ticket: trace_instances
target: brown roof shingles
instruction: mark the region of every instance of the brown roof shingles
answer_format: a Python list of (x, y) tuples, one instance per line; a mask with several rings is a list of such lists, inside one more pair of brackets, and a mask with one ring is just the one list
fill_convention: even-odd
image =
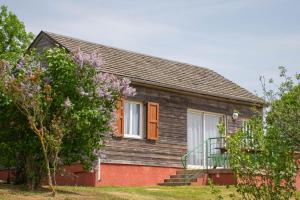
[(41, 34), (45, 34), (53, 40), (70, 51), (74, 51), (79, 48), (83, 51), (88, 52), (99, 51), (102, 55), (105, 63), (104, 66), (104, 71), (131, 78), (134, 81), (138, 82), (140, 81), (159, 86), (206, 95), (231, 99), (260, 104), (263, 102), (260, 98), (217, 73), (209, 69), (188, 64), (155, 57), (120, 49), (81, 40), (57, 34), (46, 32), (41, 32)]

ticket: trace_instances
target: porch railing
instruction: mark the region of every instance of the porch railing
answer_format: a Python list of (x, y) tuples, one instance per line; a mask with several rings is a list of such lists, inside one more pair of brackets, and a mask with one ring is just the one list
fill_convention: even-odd
[(196, 157), (199, 163), (199, 164), (204, 163), (204, 158), (203, 160), (204, 156), (203, 157), (204, 153), (204, 147), (205, 143), (203, 143), (201, 144), (193, 149), (194, 150), (189, 151), (181, 157), (181, 161), (184, 169), (186, 169), (188, 164), (188, 160), (192, 158), (190, 157)]
[(213, 137), (208, 139), (203, 143), (193, 149), (193, 150), (189, 151), (181, 157), (182, 167), (187, 170), (189, 159), (194, 159), (192, 160), (197, 162), (195, 163), (203, 168), (209, 169), (216, 168), (229, 168), (229, 160), (228, 162), (229, 157), (226, 148), (226, 144), (225, 137)]
[(226, 146), (226, 138), (224, 137), (211, 137), (213, 138), (209, 138), (206, 142), (206, 167), (207, 169), (212, 168), (229, 168), (229, 157)]

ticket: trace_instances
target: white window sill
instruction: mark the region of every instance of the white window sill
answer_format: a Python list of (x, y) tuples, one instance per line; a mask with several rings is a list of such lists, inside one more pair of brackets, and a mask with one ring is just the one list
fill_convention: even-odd
[(142, 136), (130, 135), (124, 134), (124, 138), (137, 139), (143, 139), (143, 137)]

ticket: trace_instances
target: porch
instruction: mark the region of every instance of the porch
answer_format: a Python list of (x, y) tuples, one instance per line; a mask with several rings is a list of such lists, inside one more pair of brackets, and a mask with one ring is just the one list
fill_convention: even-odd
[(161, 183), (159, 185), (171, 186), (190, 185), (208, 185), (210, 179), (215, 185), (231, 185), (236, 183), (233, 173), (229, 166), (229, 156), (227, 152), (226, 145), (226, 137), (213, 137), (207, 139), (207, 140), (192, 150), (183, 155), (181, 159), (183, 169), (178, 170), (175, 175), (172, 175)]

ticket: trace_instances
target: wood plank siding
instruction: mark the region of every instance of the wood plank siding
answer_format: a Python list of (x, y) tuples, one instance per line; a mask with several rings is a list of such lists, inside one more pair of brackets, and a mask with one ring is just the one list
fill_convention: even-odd
[[(159, 135), (157, 141), (146, 140), (146, 134), (144, 134), (144, 139), (121, 138), (109, 137), (106, 143), (106, 146), (102, 153), (102, 161), (108, 163), (121, 163), (128, 164), (147, 165), (171, 167), (181, 167), (181, 156), (187, 151), (187, 109), (189, 108), (209, 112), (224, 114), (226, 117), (227, 124), (226, 125), (228, 134), (234, 132), (241, 124), (241, 120), (244, 118), (248, 118), (251, 114), (251, 106), (239, 105), (235, 103), (222, 102), (221, 100), (214, 100), (190, 96), (141, 86), (133, 85), (137, 90), (137, 94), (135, 97), (131, 97), (130, 100), (139, 101), (144, 103), (144, 110), (146, 110), (147, 104), (149, 102), (154, 102), (159, 104)], [(231, 116), (234, 110), (239, 110), (241, 116), (237, 121), (233, 121)], [(143, 129), (146, 130), (146, 125)]]

